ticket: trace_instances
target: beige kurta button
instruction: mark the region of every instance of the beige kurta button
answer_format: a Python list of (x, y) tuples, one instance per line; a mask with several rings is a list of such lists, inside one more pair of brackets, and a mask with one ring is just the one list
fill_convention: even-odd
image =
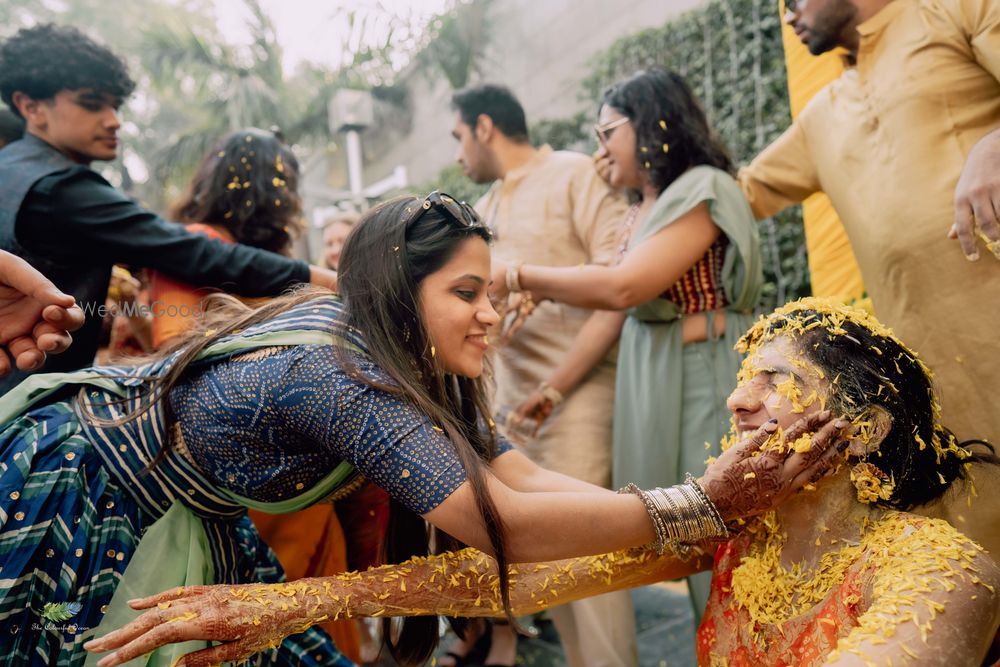
[(66, 454), (65, 453), (65, 458), (67, 461), (71, 461), (75, 459), (76, 454), (74, 452), (70, 452)]
[(20, 493), (18, 491), (14, 491), (9, 494), (9, 498), (12, 500), (16, 500), (20, 497)]
[(19, 520), (17, 521), (23, 520), (25, 516), (24, 512), (16, 512), (14, 516), (15, 520)]
[(79, 548), (74, 551), (76, 557), (82, 557), (82, 556), (84, 552), (82, 548)]

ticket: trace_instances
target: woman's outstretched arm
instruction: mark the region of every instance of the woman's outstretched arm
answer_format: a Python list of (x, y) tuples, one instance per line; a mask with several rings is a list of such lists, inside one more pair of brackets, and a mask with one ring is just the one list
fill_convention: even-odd
[[(278, 645), (285, 637), (327, 620), (355, 616), (401, 616), (434, 615), (477, 617), (503, 617), (496, 561), (481, 552), (467, 548), (459, 552), (409, 560), (404, 563), (330, 577), (304, 579), (286, 584), (193, 587), (176, 589), (133, 603), (133, 608), (150, 610), (127, 626), (85, 646), (90, 651), (118, 650), (100, 661), (100, 667), (117, 665), (169, 643), (198, 639), (210, 639), (226, 643), (188, 655), (182, 664), (191, 667), (245, 659), (254, 653)], [(543, 563), (527, 563), (511, 567), (511, 604), (514, 615), (524, 615), (589, 596), (689, 575), (712, 566), (709, 556), (697, 556), (685, 561), (639, 549), (596, 556)]]
[[(722, 233), (712, 219), (707, 204), (701, 203), (653, 235), (636, 244), (619, 264), (613, 267), (590, 265), (575, 267), (550, 267), (535, 265), (522, 265), (518, 271), (520, 288), (532, 294), (536, 301), (548, 299), (589, 309), (621, 310), (637, 306), (654, 298), (672, 286), (699, 260)], [(506, 297), (506, 263), (494, 260), (491, 294), (496, 298)]]
[[(99, 662), (100, 667), (115, 665), (169, 643), (197, 639), (228, 642), (190, 657), (185, 665), (207, 665), (246, 656), (277, 644), (282, 638), (339, 615), (499, 615), (499, 581), (490, 559), (478, 552), (466, 551), (447, 557), (414, 560), (407, 563), (329, 579), (311, 579), (277, 585), (216, 586), (178, 589), (136, 603), (134, 607), (151, 610), (124, 628), (87, 644), (88, 651), (120, 650)], [(654, 534), (650, 517), (639, 498), (607, 493), (514, 492), (493, 477), (489, 489), (510, 530), (512, 561), (531, 553), (600, 552), (608, 540), (620, 540), (626, 544), (652, 541)], [(831, 446), (846, 423), (824, 412), (803, 420), (783, 436), (790, 442), (805, 432), (815, 432), (813, 449), (803, 454), (787, 448), (759, 450), (775, 432), (775, 423), (766, 425), (722, 454), (699, 482), (725, 519), (751, 515), (771, 508), (830, 468), (840, 448)], [(688, 562), (656, 557), (642, 550), (554, 563), (521, 565), (512, 573), (512, 606), (517, 613), (621, 588), (679, 576), (708, 567), (708, 560), (696, 555)], [(472, 498), (459, 496), (462, 486), (425, 518), (458, 538), (488, 544), (479, 521), (469, 521)], [(593, 515), (582, 514), (581, 505)]]

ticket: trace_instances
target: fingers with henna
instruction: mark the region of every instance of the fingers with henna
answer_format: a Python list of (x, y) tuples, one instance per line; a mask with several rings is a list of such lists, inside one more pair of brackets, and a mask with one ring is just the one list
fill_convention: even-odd
[(826, 424), (812, 436), (812, 445), (808, 451), (794, 454), (789, 457), (787, 464), (795, 475), (793, 486), (814, 482), (831, 470), (837, 457), (847, 445), (848, 441), (844, 438), (845, 432), (850, 426), (850, 422), (842, 418), (838, 418)]
[[(96, 652), (101, 652), (119, 648), (156, 627), (186, 613), (184, 602), (179, 603), (173, 602), (181, 596), (197, 596), (200, 592), (190, 588), (177, 588), (149, 597), (129, 601), (129, 606), (136, 610), (149, 610), (126, 625), (101, 637), (90, 640), (83, 645), (86, 650)], [(158, 607), (159, 604), (171, 602), (169, 619), (164, 617), (164, 610)]]
[(808, 484), (813, 484), (836, 470), (836, 464), (841, 455), (850, 442), (846, 440), (841, 440), (834, 446), (828, 447), (813, 464), (804, 470), (797, 476), (793, 482), (794, 488)]
[(182, 659), (175, 663), (174, 667), (205, 667), (227, 663), (238, 663), (252, 655), (256, 651), (252, 644), (246, 640), (230, 642), (185, 655)]
[(92, 652), (102, 652), (119, 648), (150, 631), (164, 622), (161, 610), (157, 608), (145, 613), (126, 625), (99, 638), (92, 639), (84, 644), (85, 649)]
[(743, 460), (751, 456), (761, 448), (778, 428), (778, 419), (772, 419), (762, 425), (754, 432), (752, 436), (736, 446), (737, 461)]
[(173, 588), (151, 596), (129, 600), (128, 604), (130, 608), (137, 610), (150, 609), (164, 602), (170, 602), (180, 600), (189, 600), (211, 590), (208, 586), (183, 586)]
[(168, 644), (198, 639), (203, 639), (198, 631), (199, 626), (189, 621), (177, 621), (159, 625), (135, 638), (111, 654), (103, 658), (97, 663), (98, 667), (113, 667), (126, 663), (135, 658), (149, 653)]
[(817, 430), (831, 419), (833, 413), (829, 410), (822, 410), (811, 415), (804, 417), (793, 424), (785, 434), (785, 442), (793, 442), (806, 433)]

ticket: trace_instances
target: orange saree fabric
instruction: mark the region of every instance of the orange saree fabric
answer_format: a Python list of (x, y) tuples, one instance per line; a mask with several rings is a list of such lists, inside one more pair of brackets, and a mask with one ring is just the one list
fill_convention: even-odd
[[(716, 556), (710, 598), (701, 624), (698, 630), (696, 650), (699, 665), (703, 667), (818, 667), (837, 646), (837, 641), (858, 625), (857, 619), (863, 611), (859, 606), (863, 597), (861, 586), (864, 572), (858, 564), (848, 570), (842, 583), (831, 590), (826, 598), (810, 610), (781, 624), (759, 624), (752, 621), (747, 610), (737, 605), (732, 592), (732, 573), (747, 552), (749, 538), (742, 536), (719, 547)], [(767, 588), (767, 582), (761, 582), (762, 589)]]

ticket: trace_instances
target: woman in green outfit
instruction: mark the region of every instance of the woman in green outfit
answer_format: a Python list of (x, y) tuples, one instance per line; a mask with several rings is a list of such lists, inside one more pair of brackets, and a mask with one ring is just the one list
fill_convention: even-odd
[[(709, 126), (704, 113), (682, 76), (651, 68), (611, 87), (604, 95), (596, 129), (611, 185), (636, 191), (639, 200), (623, 221), (619, 263), (614, 267), (592, 266), (561, 268), (494, 262), (494, 297), (510, 291), (528, 291), (534, 300), (549, 299), (598, 310), (581, 330), (559, 370), (517, 409), (522, 418), (544, 419), (620, 338), (614, 416), (613, 475), (616, 487), (637, 479), (640, 484), (681, 481), (686, 473), (700, 474), (709, 455), (717, 455), (720, 441), (730, 428), (725, 400), (734, 387), (740, 358), (733, 345), (750, 326), (763, 282), (756, 222), (733, 176), (732, 160)], [(708, 575), (689, 580), (696, 619), (708, 599)]]

